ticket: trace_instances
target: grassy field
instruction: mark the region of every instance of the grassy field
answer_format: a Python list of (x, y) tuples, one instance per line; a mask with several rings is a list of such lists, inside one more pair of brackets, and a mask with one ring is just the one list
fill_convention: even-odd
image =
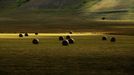
[(27, 32), (32, 33), (36, 32), (45, 33), (55, 33), (55, 32), (59, 33), (63, 32), (63, 33), (71, 31), (78, 32), (99, 32), (111, 34), (121, 34), (130, 35), (134, 35), (134, 22), (132, 21), (116, 21), (108, 20), (104, 21), (100, 20), (101, 21), (95, 21), (94, 19), (94, 21), (83, 18), (85, 19), (83, 19), (79, 17), (75, 17), (71, 20), (72, 17), (68, 16), (69, 17), (65, 16), (61, 16), (55, 17), (57, 16), (49, 18), (48, 18), (44, 20), (38, 19), (34, 19), (36, 20), (29, 19), (28, 21), (26, 20), (14, 20), (10, 21), (12, 20), (6, 21), (0, 21), (0, 32), (3, 33), (10, 33)]
[[(20, 6), (17, 6), (16, 0), (0, 0), (0, 10), (1, 8), (0, 15), (0, 75), (133, 75), (134, 73), (134, 21), (133, 0), (123, 1), (125, 0), (30, 0), (29, 2), (25, 3)], [(72, 38), (76, 39), (74, 44), (67, 46), (62, 46), (61, 41), (58, 40), (58, 35), (67, 36), (69, 31), (73, 31)], [(18, 33), (26, 33), (24, 32), (33, 33), (37, 32), (41, 33), (37, 36), (32, 34), (28, 37), (24, 37), (22, 38), (18, 37)], [(32, 43), (33, 38), (39, 38), (40, 42), (37, 46)], [(113, 36), (117, 38), (117, 42), (110, 42), (110, 38)], [(108, 41), (103, 41), (101, 40), (102, 36), (108, 36)], [(102, 20), (103, 16), (107, 19)]]
[[(72, 36), (75, 40), (75, 44), (67, 46), (62, 46), (61, 42), (58, 40), (58, 36), (62, 35), (64, 36), (69, 34), (39, 34), (38, 36), (34, 35), (30, 35), (29, 37), (20, 38), (19, 39), (18, 34), (0, 34), (0, 74), (3, 75), (54, 75), (83, 75), (81, 74), (90, 75), (131, 75), (133, 74), (134, 66), (134, 40), (134, 36), (128, 35), (130, 36), (124, 35), (112, 35), (94, 34), (87, 33), (83, 34), (76, 34), (78, 35), (73, 34)], [(41, 42), (37, 45), (32, 44), (32, 39), (35, 38), (39, 38)], [(109, 41), (112, 36), (116, 37), (117, 41), (113, 43)], [(101, 38), (103, 36), (108, 36), (108, 40), (106, 41), (102, 41)]]

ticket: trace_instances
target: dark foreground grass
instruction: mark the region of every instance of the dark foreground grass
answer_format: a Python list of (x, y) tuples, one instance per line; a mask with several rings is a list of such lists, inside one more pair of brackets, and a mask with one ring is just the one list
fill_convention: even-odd
[(103, 41), (101, 40), (101, 36), (98, 35), (94, 36), (77, 36), (72, 37), (76, 40), (74, 45), (65, 46), (67, 47), (62, 46), (60, 41), (58, 41), (58, 37), (47, 37), (49, 36), (43, 37), (44, 36), (38, 38), (40, 38), (40, 45), (35, 45), (31, 43), (33, 36), (29, 38), (19, 38), (16, 36), (13, 38), (0, 38), (1, 43), (0, 44), (0, 75), (131, 75), (133, 74), (134, 66), (134, 40), (134, 36), (126, 36), (122, 35), (118, 36), (114, 36), (117, 37), (117, 42), (113, 43), (109, 41)]

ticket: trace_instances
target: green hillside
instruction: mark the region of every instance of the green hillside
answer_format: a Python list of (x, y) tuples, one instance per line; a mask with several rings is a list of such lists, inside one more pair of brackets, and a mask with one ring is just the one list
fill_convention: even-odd
[(76, 9), (80, 8), (83, 4), (87, 2), (86, 0), (37, 0), (39, 1), (35, 0), (31, 0), (31, 1), (23, 6), (23, 7), (30, 8), (44, 9)]
[(0, 11), (1, 9), (0, 13), (1, 13), (0, 15), (4, 15), (2, 13), (9, 15), (10, 15), (10, 13), (13, 15), (12, 13), (18, 14), (15, 12), (21, 12), (25, 13), (25, 12), (29, 13), (27, 12), (31, 13), (30, 11), (32, 10), (32, 14), (33, 12), (34, 14), (33, 10), (35, 11), (39, 10), (37, 11), (45, 13), (44, 12), (44, 11), (46, 12), (51, 11), (49, 12), (54, 11), (60, 11), (58, 12), (62, 11), (66, 11), (65, 10), (69, 11), (76, 10), (80, 11), (79, 9), (84, 6), (87, 2), (92, 2), (97, 1), (99, 0), (0, 0)]
[[(134, 4), (133, 6), (134, 0), (88, 0), (34, 0), (22, 1), (18, 2), (18, 0), (0, 0), (0, 32), (17, 32), (15, 31), (25, 32), (23, 31), (33, 32), (33, 28), (35, 31), (44, 32), (62, 31), (64, 30), (69, 31), (67, 30), (86, 31), (120, 31), (120, 29), (126, 31), (128, 31), (132, 33), (133, 34), (134, 16)], [(119, 26), (124, 25), (130, 26), (128, 28), (122, 27)], [(106, 21), (102, 21), (102, 18), (104, 17)], [(117, 28), (116, 30), (116, 26), (118, 26)]]
[(110, 20), (112, 19), (113, 20), (120, 20), (120, 19), (124, 20), (128, 20), (132, 19), (130, 20), (134, 19), (133, 16), (134, 18), (134, 11), (133, 13), (134, 9), (133, 6), (134, 8), (133, 2), (134, 4), (134, 0), (102, 0), (98, 2), (92, 6), (91, 6), (89, 2), (89, 4), (85, 4), (85, 5), (82, 9), (84, 13), (90, 17), (92, 17), (92, 19), (95, 18), (95, 19), (99, 19), (99, 18), (104, 16), (105, 17)]
[[(25, 15), (27, 16), (28, 15), (32, 13), (33, 15), (33, 13), (37, 14), (42, 13), (46, 13), (57, 14), (57, 13), (61, 14), (68, 13), (72, 14), (79, 15), (86, 18), (99, 20), (101, 17), (105, 17), (109, 20), (132, 20), (134, 16), (134, 4), (133, 6), (134, 1), (132, 0), (100, 0), (0, 0), (0, 10), (1, 8), (0, 14), (1, 12), (3, 13), (10, 16), (11, 14), (11, 16), (15, 14), (20, 14), (24, 16)], [(25, 14), (26, 12), (28, 14)]]
[(0, 9), (12, 8), (16, 7), (16, 0), (0, 0)]
[(10, 8), (21, 8), (19, 7), (24, 8), (25, 8), (34, 9), (32, 8), (37, 9), (35, 8), (40, 9), (78, 9), (88, 2), (91, 1), (96, 1), (94, 0), (0, 0), (0, 7), (2, 10)]

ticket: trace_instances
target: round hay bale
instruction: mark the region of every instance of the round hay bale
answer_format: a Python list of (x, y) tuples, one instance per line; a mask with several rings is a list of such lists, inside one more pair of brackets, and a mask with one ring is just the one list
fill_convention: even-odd
[(37, 31), (35, 34), (36, 35), (38, 35)]
[(69, 42), (69, 44), (74, 44), (74, 38), (73, 40), (72, 38), (68, 40)]
[(25, 33), (25, 36), (29, 36), (28, 33)]
[(62, 43), (63, 46), (68, 46), (69, 44), (68, 40), (63, 40)]
[(71, 32), (70, 30), (69, 34), (73, 34), (72, 30)]
[(107, 18), (103, 17), (102, 16), (102, 20), (105, 20)]
[(71, 36), (67, 35), (66, 38), (67, 39), (71, 39)]
[(104, 36), (103, 38), (102, 36), (102, 40), (104, 40), (104, 41), (108, 39)]
[(59, 41), (63, 41), (64, 39), (64, 37), (60, 36), (59, 37)]
[(112, 37), (110, 41), (112, 42), (116, 42), (116, 38), (114, 37)]
[(23, 33), (22, 35), (20, 32), (19, 37), (23, 37)]
[(39, 44), (39, 39), (33, 39), (32, 43), (35, 44)]

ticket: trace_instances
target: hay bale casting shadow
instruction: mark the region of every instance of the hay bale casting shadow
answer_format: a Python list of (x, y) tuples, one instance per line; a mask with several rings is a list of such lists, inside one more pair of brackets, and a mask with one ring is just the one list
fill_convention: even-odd
[(116, 42), (116, 38), (114, 37), (112, 37), (110, 41), (112, 42)]
[(36, 35), (38, 35), (37, 31), (35, 34)]
[(25, 33), (26, 38), (28, 35), (29, 37), (28, 33)]
[(69, 34), (73, 34), (72, 30), (71, 32), (70, 30)]
[(60, 36), (59, 37), (59, 41), (63, 41), (64, 39), (64, 37)]
[(108, 39), (106, 37), (102, 37), (102, 41), (103, 39), (104, 41)]
[(39, 44), (39, 39), (33, 39), (32, 43), (35, 44)]
[(73, 40), (72, 38), (68, 40), (69, 42), (69, 44), (74, 44), (74, 38)]
[(102, 20), (105, 20), (107, 18), (103, 17), (102, 16)]
[(22, 35), (20, 32), (19, 37), (23, 37), (23, 33)]
[(67, 35), (66, 38), (67, 39), (71, 39), (71, 36)]
[(62, 43), (63, 46), (68, 46), (69, 45), (69, 41), (67, 40), (63, 40)]

